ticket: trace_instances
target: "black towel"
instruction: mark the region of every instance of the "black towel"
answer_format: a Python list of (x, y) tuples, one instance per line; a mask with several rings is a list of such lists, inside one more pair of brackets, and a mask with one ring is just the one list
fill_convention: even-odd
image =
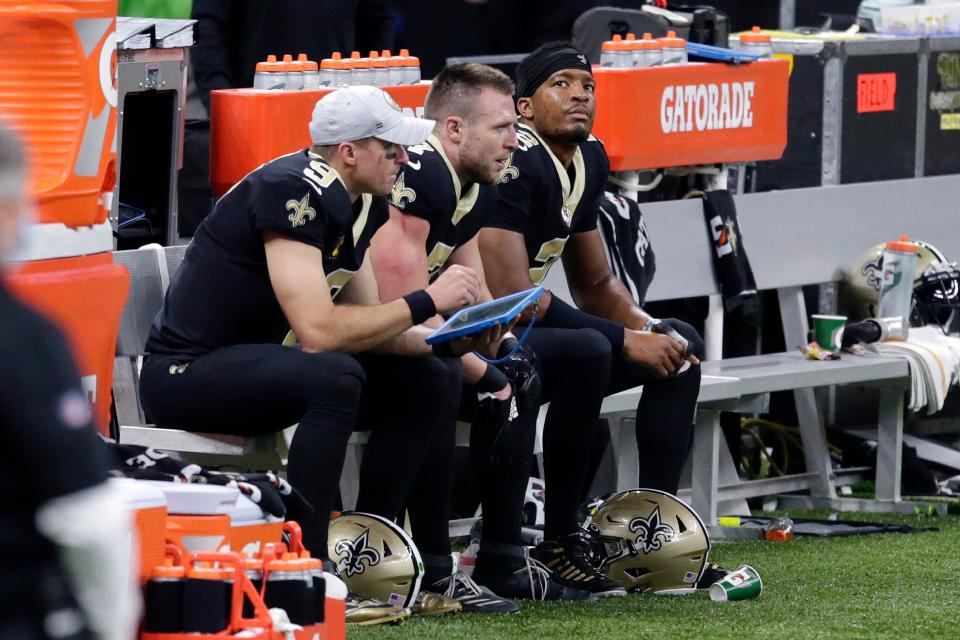
[(732, 310), (757, 296), (756, 284), (743, 241), (743, 237), (738, 221), (734, 200), (728, 191), (723, 190), (705, 192), (704, 197), (704, 210), (705, 218), (714, 246), (713, 260), (717, 279), (727, 312)]

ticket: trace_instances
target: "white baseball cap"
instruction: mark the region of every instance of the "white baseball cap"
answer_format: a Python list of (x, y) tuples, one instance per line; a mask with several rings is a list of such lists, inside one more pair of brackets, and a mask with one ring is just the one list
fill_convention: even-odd
[(313, 145), (329, 145), (371, 137), (375, 137), (387, 142), (408, 146), (422, 143), (433, 132), (435, 121), (404, 115), (401, 109), (389, 94), (374, 86), (351, 86), (333, 91), (319, 100), (313, 110), (309, 129)]

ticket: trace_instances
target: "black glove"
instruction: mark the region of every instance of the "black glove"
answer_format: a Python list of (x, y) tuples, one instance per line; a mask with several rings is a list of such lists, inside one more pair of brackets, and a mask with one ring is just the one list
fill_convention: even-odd
[[(510, 464), (517, 454), (523, 455), (530, 452), (518, 450), (529, 447), (532, 451), (532, 434), (535, 438), (536, 418), (539, 409), (541, 384), (535, 365), (535, 356), (529, 347), (522, 345), (519, 349), (497, 368), (505, 374), (511, 385), (511, 394), (506, 400), (500, 400), (492, 396), (485, 397), (480, 404), (480, 411), (486, 413), (496, 431), (490, 453), (492, 463), (497, 464)], [(515, 338), (502, 341), (497, 358), (501, 358), (511, 351), (516, 343)]]

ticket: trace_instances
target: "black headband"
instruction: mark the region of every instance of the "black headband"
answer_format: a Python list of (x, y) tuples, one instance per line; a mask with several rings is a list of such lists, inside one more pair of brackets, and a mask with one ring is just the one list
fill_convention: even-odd
[(588, 59), (583, 53), (572, 47), (561, 47), (552, 49), (542, 49), (533, 52), (519, 64), (516, 72), (517, 98), (530, 97), (550, 76), (558, 71), (566, 69), (577, 69), (586, 71), (592, 74), (592, 69)]

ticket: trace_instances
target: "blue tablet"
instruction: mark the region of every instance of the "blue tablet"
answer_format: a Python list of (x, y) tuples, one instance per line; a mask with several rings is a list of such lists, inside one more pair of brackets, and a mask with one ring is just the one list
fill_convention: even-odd
[(527, 307), (536, 301), (544, 291), (543, 286), (533, 288), (459, 310), (425, 339), (428, 344), (433, 344), (479, 332), (498, 323), (505, 324), (519, 314)]

